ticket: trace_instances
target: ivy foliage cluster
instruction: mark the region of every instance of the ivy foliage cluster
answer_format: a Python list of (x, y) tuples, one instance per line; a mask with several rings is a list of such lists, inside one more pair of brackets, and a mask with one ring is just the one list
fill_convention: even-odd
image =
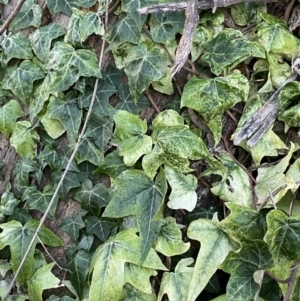
[[(45, 213), (74, 148), (92, 100), (95, 81), (99, 80), (92, 112), (75, 158), (50, 209), (48, 217), (55, 221), (58, 201), (78, 201), (81, 207), (77, 213), (64, 219), (59, 226), (74, 240), (75, 246), (67, 250), (66, 280), (57, 278), (52, 272), (55, 262), (46, 263), (42, 246), (62, 247), (65, 243), (47, 227), (42, 227), (17, 277), (17, 285), (10, 293), (9, 300), (43, 300), (44, 291), (51, 288), (54, 293), (46, 300), (133, 301), (169, 300), (174, 301), (214, 300), (223, 301), (252, 300), (279, 301), (283, 296), (299, 301), (300, 202), (297, 197), (300, 175), (299, 143), (300, 111), (299, 103), (300, 83), (296, 81), (286, 85), (279, 94), (280, 110), (275, 123), (253, 148), (248, 147), (245, 140), (233, 147), (231, 142), (241, 127), (292, 73), (291, 61), (300, 51), (300, 40), (290, 32), (285, 21), (267, 13), (266, 4), (237, 4), (227, 8), (237, 28), (225, 28), (226, 10), (200, 11), (200, 19), (193, 38), (191, 62), (195, 74), (184, 79), (182, 95), (178, 95), (170, 76), (171, 62), (186, 18), (183, 11), (138, 15), (137, 8), (160, 2), (152, 0), (122, 0), (112, 15), (118, 16), (116, 22), (107, 29), (104, 24), (105, 0), (46, 0), (42, 9), (34, 0), (27, 0), (7, 30), (0, 38), (0, 131), (19, 155), (12, 179), (7, 179), (7, 188), (0, 199), (0, 251), (0, 295), (3, 299), (11, 282), (11, 274), (16, 272), (40, 223), (31, 217), (33, 210)], [(172, 100), (151, 120), (141, 119), (141, 113), (151, 105), (143, 92), (150, 88), (168, 96)], [(108, 42), (108, 50), (113, 54), (115, 65), (100, 71), (96, 54), (88, 42), (91, 37), (99, 39), (105, 34)], [(199, 114), (209, 129), (214, 141), (210, 146), (187, 112), (191, 110)], [(69, 16), (68, 28), (64, 28), (53, 21), (45, 22), (44, 14)], [(236, 115), (235, 133), (225, 126), (226, 112)], [(208, 205), (200, 201), (205, 190), (211, 198)], [(59, 288), (64, 285), (70, 294), (61, 295)], [(105, 185), (101, 180), (105, 174), (110, 180), (110, 185)], [(21, 31), (28, 27), (35, 28), (27, 36)], [(59, 146), (63, 137), (68, 143), (63, 149)], [(10, 0), (0, 0), (4, 7)]]

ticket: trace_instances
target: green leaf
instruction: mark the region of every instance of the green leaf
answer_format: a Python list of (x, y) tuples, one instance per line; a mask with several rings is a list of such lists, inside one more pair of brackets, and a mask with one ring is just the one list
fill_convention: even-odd
[(128, 170), (123, 172), (120, 176), (116, 178), (112, 184), (113, 194), (112, 198), (105, 210), (102, 216), (107, 217), (119, 218), (134, 215), (136, 216), (141, 238), (141, 243), (142, 247), (140, 251), (142, 261), (145, 259), (158, 234), (158, 230), (159, 226), (158, 222), (153, 221), (154, 217), (158, 214), (161, 208), (167, 188), (164, 172), (162, 171), (159, 173), (155, 181), (150, 178), (141, 170)]
[(112, 220), (104, 218), (100, 218), (95, 216), (90, 216), (86, 221), (86, 232), (89, 234), (93, 234), (97, 236), (102, 242), (104, 242), (109, 238), (111, 230), (113, 227), (117, 226), (117, 223)]
[(17, 15), (15, 16), (9, 26), (10, 31), (11, 30), (15, 30), (27, 28), (31, 26), (36, 27), (40, 27), (42, 19), (42, 8), (33, 0), (28, 0), (26, 1), (25, 1)]
[(206, 46), (213, 38), (213, 31), (203, 26), (197, 26), (195, 30), (193, 38), (193, 42), (191, 51), (192, 61), (196, 61), (203, 52)]
[(66, 90), (79, 79), (80, 76), (89, 77), (93, 76), (101, 78), (102, 76), (98, 66), (97, 59), (95, 53), (89, 50), (85, 49), (80, 49), (76, 50), (68, 44), (61, 42), (56, 42), (49, 54), (48, 61), (46, 68), (49, 70), (55, 70), (57, 79), (53, 82), (52, 88), (53, 92), (57, 92)]
[(46, 265), (37, 270), (28, 282), (28, 294), (30, 298), (30, 300), (35, 301), (40, 301), (44, 300), (42, 296), (44, 290), (52, 288), (56, 288), (60, 286), (60, 282), (61, 282), (59, 278), (55, 277), (51, 270), (55, 264), (55, 262)]
[(81, 229), (85, 227), (85, 224), (80, 213), (78, 213), (73, 217), (68, 217), (63, 220), (60, 225), (60, 228), (68, 234), (75, 242), (78, 240), (80, 228)]
[[(3, 221), (5, 216), (6, 215), (10, 215), (12, 214), (14, 209), (20, 202), (20, 200), (16, 199), (13, 193), (7, 190), (1, 195), (0, 202), (0, 221)], [(2, 276), (4, 276), (3, 274)], [(8, 186), (9, 188), (9, 185)]]
[(87, 38), (89, 36), (94, 33), (101, 35), (105, 34), (104, 33), (104, 27), (101, 20), (97, 14), (93, 12), (89, 12), (85, 15), (83, 11), (76, 9), (78, 8), (72, 8), (72, 14), (68, 26), (68, 31), (65, 37), (65, 42), (70, 44), (74, 46), (82, 46), (82, 44)]
[[(258, 42), (265, 48), (267, 53), (270, 53), (282, 56), (291, 60), (299, 50), (299, 42), (297, 38), (290, 32), (289, 32), (287, 28), (281, 24), (269, 24), (263, 23), (257, 27), (257, 34)], [(262, 16), (265, 14), (261, 14)]]
[(94, 5), (97, 1), (98, 0), (78, 0), (74, 2), (76, 3), (75, 4), (79, 7), (83, 7), (88, 8)]
[(260, 270), (270, 268), (272, 265), (272, 258), (267, 246), (264, 242), (258, 241), (253, 240), (248, 242), (249, 243), (244, 242), (245, 246), (241, 250), (237, 252), (230, 252), (225, 261), (221, 266), (224, 271), (231, 274), (231, 276), (227, 285), (227, 289), (226, 293), (228, 301), (253, 301), (254, 297), (260, 288), (259, 284), (254, 280), (254, 273)]
[(219, 197), (223, 200), (227, 202), (232, 202), (236, 204), (251, 208), (253, 206), (251, 188), (250, 184), (249, 177), (243, 169), (234, 161), (232, 159), (227, 152), (221, 151), (218, 158), (221, 163), (227, 170), (225, 174), (217, 168), (212, 167), (206, 171), (205, 171), (204, 175), (218, 174), (222, 176), (222, 180), (220, 182), (216, 182), (212, 184), (211, 192)]
[(147, 124), (146, 120), (142, 120), (136, 115), (130, 113), (126, 111), (119, 110), (114, 116), (115, 126), (116, 124), (115, 136), (115, 140), (120, 150), (120, 155), (124, 157), (124, 163), (128, 166), (133, 166), (140, 157), (145, 154), (149, 154), (151, 152), (152, 144), (152, 140), (150, 136), (144, 135), (147, 131)]
[(51, 24), (47, 25), (35, 30), (34, 32), (29, 35), (29, 40), (33, 50), (35, 54), (42, 62), (46, 62), (48, 58), (50, 51), (52, 41), (65, 34), (65, 29), (56, 23), (49, 23)]
[(29, 99), (33, 89), (33, 84), (36, 80), (44, 78), (45, 76), (41, 69), (37, 65), (30, 61), (25, 60), (18, 67), (14, 65), (8, 68), (7, 68), (5, 76), (3, 80), (2, 85), (3, 89), (8, 89), (12, 91), (24, 104), (29, 104)]
[(175, 268), (174, 272), (165, 272), (163, 275), (157, 300), (160, 301), (162, 300), (164, 294), (168, 294), (168, 300), (173, 301), (179, 301), (188, 300), (188, 294), (194, 268), (189, 266), (193, 264), (194, 262), (193, 258), (185, 258), (180, 260)]
[(88, 235), (84, 233), (82, 233), (82, 234), (79, 241), (78, 240), (78, 245), (76, 247), (75, 251), (82, 250), (84, 250), (89, 251), (91, 248), (93, 243), (94, 237), (93, 235)]
[(85, 285), (86, 278), (89, 271), (89, 268), (91, 260), (91, 253), (84, 250), (80, 250), (74, 254), (68, 256), (68, 253), (67, 256), (67, 262), (66, 267), (69, 271), (69, 278), (77, 293), (81, 300), (83, 299), (83, 292)]
[(14, 127), (18, 118), (23, 116), (23, 112), (19, 104), (16, 100), (13, 99), (1, 107), (0, 108), (0, 132), (2, 132), (6, 138), (9, 138), (9, 136), (13, 130)]
[(182, 32), (184, 26), (185, 18), (182, 12), (162, 12), (156, 13), (151, 15), (150, 24), (150, 32), (153, 39), (156, 43), (161, 43), (167, 45), (173, 44), (175, 39), (175, 35)]
[(103, 152), (96, 145), (93, 139), (87, 138), (83, 138), (78, 149), (76, 156), (76, 160), (78, 164), (83, 163), (81, 162), (87, 161), (93, 164), (94, 165), (100, 165), (103, 160)]
[(266, 12), (267, 10), (266, 4), (262, 3), (263, 4), (257, 3), (239, 3), (232, 6), (231, 7), (231, 15), (237, 25), (242, 26), (243, 26), (260, 23), (261, 19), (259, 15), (260, 12)]
[(263, 47), (259, 44), (255, 42), (248, 41), (244, 36), (241, 31), (236, 30), (232, 29), (225, 29), (220, 32), (213, 40), (206, 45), (205, 51), (202, 57), (202, 60), (210, 65), (211, 69), (214, 74), (219, 75), (226, 67), (230, 69), (234, 67), (249, 57), (258, 57), (265, 58), (265, 51)]
[(137, 289), (128, 283), (127, 282), (123, 288), (122, 295), (120, 301), (155, 301), (157, 300), (156, 295), (153, 291), (151, 294), (147, 294)]
[(274, 191), (277, 187), (281, 185), (286, 184), (286, 186), (280, 190), (277, 194), (273, 195), (273, 201), (276, 203), (284, 196), (289, 189), (295, 190), (297, 187), (294, 181), (288, 177), (283, 174), (287, 168), (290, 160), (293, 154), (295, 148), (294, 144), (292, 144), (289, 152), (280, 162), (275, 165), (264, 167), (258, 168), (257, 183), (255, 187), (255, 191), (258, 199), (257, 204), (263, 203), (266, 198), (270, 196), (270, 192)]
[(17, 123), (16, 121), (10, 140), (10, 144), (15, 148), (17, 153), (22, 157), (26, 157), (27, 156), (31, 158), (35, 157), (35, 150), (36, 142), (39, 138), (38, 134), (34, 131), (30, 129), (31, 127), (31, 123), (27, 121), (18, 121)]
[(51, 15), (54, 15), (61, 12), (66, 15), (69, 16), (71, 16), (73, 7), (77, 7), (77, 4), (78, 0), (46, 0), (47, 7), (49, 8)]
[(247, 99), (249, 91), (249, 83), (246, 77), (242, 75), (239, 71), (235, 70), (232, 74), (226, 77), (220, 77), (204, 79), (201, 79), (197, 77), (192, 77), (185, 86), (184, 89), (181, 101), (181, 107), (186, 106), (195, 110), (201, 115), (213, 134), (215, 139), (215, 145), (217, 145), (221, 139), (222, 123), (222, 117), (225, 112), (239, 102), (245, 101)]
[[(104, 301), (108, 300), (115, 301), (119, 301), (122, 293), (122, 288), (125, 283), (125, 263), (128, 262), (138, 265), (142, 262), (141, 260), (140, 251), (142, 243), (139, 237), (135, 233), (134, 229), (123, 231), (118, 233), (115, 237), (110, 239), (98, 247), (93, 256), (90, 268), (90, 272), (93, 272), (89, 296), (89, 301)], [(150, 248), (149, 253), (141, 265), (143, 267), (150, 269), (155, 269), (166, 270), (158, 256), (153, 249)]]
[(192, 239), (200, 241), (201, 245), (194, 268), (191, 279), (189, 282), (189, 287), (188, 296), (186, 300), (190, 301), (195, 300), (200, 293), (205, 287), (214, 273), (215, 273), (219, 265), (224, 262), (225, 259), (229, 252), (234, 249), (233, 244), (230, 238), (212, 222), (210, 220), (202, 219), (198, 219), (190, 224), (188, 229), (187, 236)]
[(197, 202), (197, 195), (195, 191), (196, 190), (198, 181), (196, 177), (192, 175), (184, 175), (167, 166), (165, 166), (166, 177), (172, 189), (172, 191), (169, 197), (170, 201), (167, 203), (168, 207), (174, 210), (180, 209), (184, 209), (188, 211), (192, 211), (195, 207)]
[(300, 125), (300, 105), (298, 104), (296, 105), (291, 107), (285, 110), (278, 116), (278, 120), (283, 121), (285, 124), (285, 129), (287, 130), (291, 127), (299, 127)]
[[(2, 249), (9, 244), (12, 258), (12, 263), (13, 271), (16, 272), (22, 260), (31, 240), (33, 237), (39, 225), (39, 221), (32, 219), (23, 226), (20, 222), (15, 221), (11, 221), (6, 223), (1, 223), (0, 228), (4, 230), (0, 234), (0, 249)], [(34, 263), (34, 250), (38, 240), (36, 239), (31, 249), (17, 278), (19, 284), (23, 284), (32, 276)], [(54, 246), (62, 246), (63, 244), (60, 238), (47, 228), (43, 226), (42, 227), (39, 232), (39, 237), (42, 242), (47, 245)]]
[(162, 221), (159, 234), (156, 243), (155, 241), (154, 249), (159, 252), (165, 255), (166, 256), (172, 256), (179, 255), (184, 253), (189, 249), (190, 245), (190, 243), (184, 243), (181, 236), (182, 236), (181, 232), (178, 227), (174, 218), (170, 217), (167, 217)]
[(139, 44), (141, 45), (131, 47), (130, 51), (124, 61), (125, 63), (125, 71), (128, 77), (130, 91), (135, 101), (137, 101), (138, 98), (143, 91), (146, 90), (153, 81), (157, 81), (163, 77), (166, 73), (168, 62), (167, 56), (164, 51), (156, 46), (154, 46), (149, 49), (143, 44)]
[(147, 4), (151, 4), (151, 0), (125, 0), (123, 1), (122, 2), (122, 11), (126, 12), (128, 16), (130, 16), (136, 23), (137, 27), (141, 30), (143, 25), (147, 18), (147, 15), (145, 14), (139, 14), (136, 10), (144, 6), (147, 6)]
[(3, 52), (7, 63), (11, 58), (26, 59), (31, 59), (33, 55), (32, 54), (29, 40), (24, 35), (20, 33), (17, 33), (12, 35), (6, 36), (5, 37), (1, 42), (1, 47), (3, 50)]
[(82, 183), (81, 188), (77, 189), (73, 196), (74, 199), (80, 202), (82, 208), (89, 211), (90, 212), (94, 215), (99, 215), (102, 207), (105, 207), (108, 203), (110, 198), (108, 192), (107, 188), (101, 183), (99, 183), (93, 186), (92, 182), (88, 179), (85, 179)]
[(82, 110), (79, 109), (77, 103), (77, 99), (71, 99), (67, 101), (64, 101), (58, 98), (54, 98), (49, 104), (47, 108), (48, 114), (50, 118), (58, 120), (62, 124), (64, 128), (67, 132), (70, 143), (77, 139), (78, 133), (80, 127), (82, 115)]
[[(31, 186), (25, 191), (22, 197), (22, 201), (27, 200), (26, 205), (27, 208), (31, 210), (34, 209), (38, 210), (43, 213), (45, 213), (48, 207), (50, 201), (54, 193), (55, 189), (56, 188), (51, 185), (46, 185), (43, 190), (43, 192), (42, 192)], [(49, 217), (54, 220), (55, 218), (55, 213), (57, 205), (58, 200), (57, 196), (50, 209), (49, 213)]]
[(280, 262), (282, 257), (284, 257), (288, 260), (298, 260), (300, 252), (300, 216), (298, 215), (289, 217), (283, 212), (279, 210), (273, 210), (268, 213), (267, 218), (268, 230), (266, 234), (264, 239), (267, 243), (272, 253), (273, 257), (276, 262)]

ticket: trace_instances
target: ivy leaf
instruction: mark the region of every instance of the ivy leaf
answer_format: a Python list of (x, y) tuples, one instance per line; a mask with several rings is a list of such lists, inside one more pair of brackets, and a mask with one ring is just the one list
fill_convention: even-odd
[(17, 153), (22, 157), (28, 156), (29, 158), (33, 158), (35, 155), (35, 150), (36, 142), (39, 138), (38, 134), (34, 131), (30, 129), (31, 127), (31, 123), (27, 121), (18, 121), (15, 125), (11, 136), (10, 141), (11, 146), (15, 147)]
[(9, 27), (10, 30), (15, 30), (27, 28), (31, 26), (36, 27), (40, 27), (42, 19), (42, 8), (33, 0), (28, 0), (26, 1), (25, 1), (17, 15), (14, 18), (10, 24)]
[(180, 12), (169, 12), (165, 13), (164, 12), (160, 13), (156, 13), (151, 15), (150, 24), (150, 32), (152, 37), (155, 42), (160, 43), (167, 45), (174, 43), (175, 35), (182, 32), (184, 25), (185, 19), (184, 15)]
[(49, 23), (51, 24), (47, 25), (35, 30), (32, 34), (29, 35), (29, 40), (33, 50), (35, 54), (42, 62), (46, 62), (48, 58), (48, 56), (50, 52), (51, 44), (53, 40), (64, 35), (65, 31), (63, 27), (62, 27), (56, 23)]
[(97, 14), (93, 12), (89, 12), (85, 15), (83, 11), (78, 10), (76, 7), (72, 9), (73, 12), (70, 19), (68, 27), (68, 31), (65, 37), (65, 42), (70, 44), (74, 46), (82, 46), (82, 44), (87, 38), (89, 36), (93, 33), (101, 35), (105, 34), (104, 33), (104, 28), (101, 20)]
[(163, 275), (157, 300), (161, 301), (164, 295), (167, 294), (170, 301), (179, 301), (188, 300), (188, 294), (194, 268), (189, 266), (193, 264), (194, 262), (193, 258), (185, 258), (180, 260), (175, 268), (174, 272), (165, 272)]
[(52, 88), (54, 92), (58, 92), (66, 90), (79, 79), (80, 76), (86, 77), (90, 77), (92, 76), (101, 78), (102, 76), (98, 66), (96, 55), (93, 51), (85, 49), (81, 49), (75, 50), (71, 45), (61, 42), (56, 42), (49, 54), (48, 61), (46, 68), (49, 70), (56, 70), (56, 80), (53, 84)]
[(118, 177), (114, 181), (112, 185), (113, 193), (112, 199), (106, 208), (102, 216), (107, 217), (119, 218), (134, 215), (136, 216), (141, 239), (141, 245), (142, 247), (140, 251), (141, 257), (141, 262), (145, 259), (158, 234), (158, 230), (159, 226), (158, 222), (153, 221), (154, 217), (158, 214), (161, 208), (167, 188), (164, 172), (162, 171), (159, 173), (155, 181), (150, 178), (141, 170), (126, 170)]
[(198, 182), (196, 177), (192, 175), (184, 175), (167, 166), (165, 166), (166, 177), (172, 189), (172, 191), (169, 197), (170, 201), (167, 203), (168, 207), (174, 210), (180, 209), (184, 209), (188, 211), (192, 211), (195, 207), (197, 202), (197, 195), (195, 191), (197, 187), (197, 182)]
[(83, 292), (87, 275), (89, 271), (89, 268), (92, 256), (91, 253), (84, 250), (80, 250), (74, 254), (68, 255), (67, 253), (67, 262), (66, 267), (69, 271), (69, 278), (77, 293), (81, 300), (83, 299)]
[(51, 13), (51, 15), (54, 15), (61, 12), (66, 15), (69, 16), (71, 16), (73, 7), (77, 7), (76, 2), (77, 4), (78, 0), (46, 0), (47, 7), (48, 7)]
[(297, 187), (294, 181), (288, 177), (283, 174), (287, 168), (295, 148), (294, 144), (292, 144), (289, 152), (280, 162), (275, 165), (270, 166), (266, 167), (262, 167), (258, 168), (257, 183), (255, 187), (255, 191), (258, 199), (257, 204), (261, 204), (268, 196), (269, 198), (270, 193), (278, 187), (278, 185), (286, 184), (286, 187), (280, 190), (277, 194), (273, 195), (273, 199), (276, 204), (286, 193), (290, 189), (295, 190)]
[(264, 239), (267, 243), (275, 261), (280, 262), (282, 257), (284, 257), (288, 260), (298, 260), (300, 252), (300, 225), (300, 216), (298, 215), (289, 217), (283, 212), (279, 210), (273, 210), (268, 213), (267, 218), (268, 230), (266, 234)]
[(190, 245), (190, 243), (184, 243), (181, 236), (182, 236), (181, 232), (176, 224), (176, 220), (171, 217), (167, 217), (162, 221), (159, 234), (156, 242), (154, 246), (154, 249), (159, 252), (165, 255), (166, 256), (172, 256), (179, 255), (184, 253), (189, 249)]
[(134, 114), (138, 114), (141, 111), (149, 106), (149, 102), (147, 98), (143, 95), (141, 95), (138, 99), (136, 103), (130, 93), (128, 84), (121, 84), (118, 89), (118, 95), (121, 100), (121, 102), (116, 105), (115, 108), (119, 110), (125, 110), (130, 112)]
[(31, 59), (33, 55), (32, 54), (29, 40), (26, 38), (24, 34), (18, 33), (16, 33), (5, 37), (1, 42), (1, 47), (3, 50), (3, 52), (7, 63), (11, 58), (24, 59)]
[(89, 8), (90, 7), (94, 5), (97, 1), (98, 0), (78, 0), (74, 2), (76, 3), (75, 4), (79, 7)]
[[(0, 221), (3, 221), (5, 216), (6, 215), (10, 215), (12, 214), (14, 209), (20, 202), (20, 200), (16, 199), (13, 193), (8, 190), (1, 195), (0, 202)], [(6, 187), (9, 188), (10, 184)], [(3, 274), (2, 276), (4, 276)]]
[(160, 48), (154, 46), (149, 49), (143, 44), (139, 44), (141, 45), (131, 47), (129, 52), (127, 56), (124, 60), (125, 66), (125, 71), (128, 77), (130, 91), (135, 101), (137, 101), (138, 98), (143, 91), (146, 90), (153, 81), (157, 81), (163, 77), (166, 73), (168, 62), (165, 52)]
[(61, 282), (59, 278), (55, 277), (51, 270), (55, 264), (55, 262), (46, 265), (38, 269), (30, 279), (28, 282), (28, 294), (30, 298), (30, 300), (35, 301), (42, 301), (43, 299), (42, 295), (44, 290), (52, 288), (55, 288), (60, 287), (60, 282)]
[(201, 248), (197, 258), (189, 285), (188, 296), (186, 300), (190, 301), (195, 300), (200, 293), (205, 287), (219, 266), (225, 259), (229, 252), (234, 249), (231, 239), (210, 220), (202, 219), (198, 219), (190, 224), (188, 228), (187, 236), (192, 239), (198, 240), (201, 244)]
[(9, 136), (13, 130), (14, 127), (18, 118), (23, 116), (23, 112), (19, 104), (16, 100), (12, 99), (0, 108), (0, 132), (2, 132), (6, 138), (9, 138)]
[(103, 82), (104, 80), (107, 84), (108, 83), (117, 89), (118, 89), (122, 82), (123, 77), (124, 79), (125, 73), (122, 69), (119, 69), (111, 65), (109, 65), (103, 73)]
[(89, 235), (82, 233), (82, 234), (79, 241), (78, 240), (78, 245), (76, 246), (75, 251), (82, 250), (84, 250), (89, 251), (91, 248), (93, 243), (94, 237), (93, 235)]
[(195, 110), (201, 115), (213, 134), (215, 139), (215, 145), (217, 145), (221, 139), (222, 123), (222, 117), (225, 111), (234, 106), (236, 103), (244, 101), (247, 99), (249, 91), (249, 83), (246, 77), (243, 76), (239, 71), (235, 70), (232, 74), (226, 77), (220, 77), (205, 79), (201, 79), (197, 77), (192, 77), (185, 86), (184, 89), (181, 101), (181, 107), (186, 106)]
[(76, 156), (76, 160), (78, 164), (83, 163), (81, 162), (87, 161), (93, 164), (94, 165), (100, 165), (103, 160), (103, 152), (96, 145), (92, 139), (88, 138), (83, 138), (81, 142), (78, 150)]
[(136, 115), (130, 113), (126, 111), (120, 110), (115, 114), (114, 119), (116, 127), (115, 134), (115, 140), (120, 150), (120, 155), (124, 157), (124, 162), (127, 166), (131, 166), (135, 164), (138, 159), (143, 155), (151, 152), (152, 144), (152, 140), (150, 136), (144, 135), (147, 131), (147, 124), (146, 120), (142, 120)]
[(145, 14), (139, 14), (136, 10), (144, 6), (148, 6), (146, 5), (151, 3), (148, 3), (151, 1), (147, 0), (124, 0), (122, 3), (122, 11), (126, 12), (128, 16), (129, 16), (136, 22), (136, 26), (141, 30), (143, 25), (147, 18), (147, 15)]
[(79, 213), (72, 217), (68, 217), (63, 220), (60, 225), (60, 228), (67, 233), (75, 242), (78, 240), (80, 228), (81, 229), (85, 227), (85, 224), (80, 213)]
[[(125, 283), (125, 279), (124, 275), (125, 271), (125, 264), (127, 261), (136, 265), (140, 265), (141, 261), (140, 251), (142, 243), (139, 237), (135, 235), (135, 230), (131, 229), (129, 230), (119, 232), (115, 237), (110, 239), (98, 247), (93, 256), (90, 268), (90, 272), (93, 272), (89, 296), (89, 301), (121, 300), (120, 299), (122, 292), (122, 288)], [(141, 265), (143, 267), (150, 269), (154, 269), (166, 270), (158, 256), (153, 249), (150, 248), (147, 256)]]
[(79, 202), (80, 202), (82, 208), (89, 211), (90, 212), (94, 215), (100, 216), (99, 215), (102, 207), (105, 207), (108, 203), (110, 198), (108, 192), (107, 188), (101, 183), (99, 183), (93, 186), (92, 182), (88, 179), (85, 179), (82, 183), (81, 188), (77, 189), (73, 196), (73, 198)]
[(102, 242), (104, 242), (109, 238), (111, 230), (113, 227), (117, 226), (117, 223), (109, 219), (96, 217), (97, 216), (90, 216), (86, 221), (86, 232), (89, 234), (93, 234), (97, 236)]
[(47, 108), (48, 114), (50, 118), (58, 120), (62, 124), (64, 128), (67, 132), (69, 140), (71, 143), (77, 139), (79, 129), (81, 122), (82, 114), (82, 110), (79, 109), (77, 103), (77, 99), (71, 99), (67, 101), (64, 101), (58, 98), (54, 98), (49, 104)]
[(40, 163), (41, 165), (42, 163), (42, 168), (45, 168), (48, 164), (52, 171), (53, 170), (58, 169), (60, 165), (60, 160), (59, 160), (57, 152), (51, 147), (46, 145), (43, 150), (39, 153), (37, 157)]
[[(16, 272), (23, 258), (28, 246), (36, 231), (39, 225), (39, 221), (32, 219), (23, 226), (20, 222), (15, 221), (11, 221), (6, 223), (1, 223), (0, 228), (4, 230), (0, 234), (0, 249), (2, 249), (9, 244), (12, 258), (12, 263), (13, 271)], [(34, 263), (34, 253), (35, 247), (39, 240), (36, 239), (31, 249), (17, 278), (18, 281), (21, 285), (32, 276)], [(39, 237), (42, 242), (47, 245), (54, 246), (62, 246), (63, 244), (60, 238), (47, 228), (43, 226), (42, 227), (39, 232)]]
[(37, 80), (45, 77), (45, 76), (41, 69), (34, 63), (25, 59), (18, 67), (15, 65), (7, 68), (5, 76), (2, 82), (3, 89), (8, 89), (12, 91), (24, 104), (29, 104), (29, 98), (32, 92), (33, 88), (33, 82)]
[(226, 259), (220, 267), (226, 272), (232, 274), (227, 285), (227, 289), (226, 294), (229, 301), (243, 300), (244, 301), (253, 301), (255, 294), (259, 291), (260, 287), (258, 283), (254, 279), (254, 273), (259, 270), (270, 268), (273, 264), (271, 254), (268, 249), (266, 243), (259, 241), (253, 240), (248, 242), (249, 243), (244, 242), (245, 246), (237, 252), (230, 252)]
[(256, 57), (265, 58), (265, 51), (261, 44), (247, 40), (244, 36), (241, 31), (236, 30), (232, 29), (225, 29), (220, 32), (215, 38), (206, 45), (202, 60), (210, 65), (211, 69), (214, 74), (219, 75), (224, 69), (226, 67), (230, 69), (234, 67), (249, 57)]
[(240, 205), (251, 208), (252, 206), (252, 196), (250, 184), (249, 177), (243, 169), (231, 159), (231, 157), (225, 151), (221, 151), (219, 159), (222, 165), (227, 168), (226, 174), (222, 174), (219, 169), (212, 167), (205, 172), (205, 175), (218, 174), (222, 176), (222, 180), (219, 182), (213, 183), (213, 187), (211, 188), (211, 192), (219, 197), (223, 200), (227, 202), (233, 202)]
[(137, 289), (133, 286), (128, 283), (127, 282), (123, 288), (122, 295), (120, 301), (155, 301), (157, 300), (156, 295), (153, 291), (151, 294), (147, 294)]

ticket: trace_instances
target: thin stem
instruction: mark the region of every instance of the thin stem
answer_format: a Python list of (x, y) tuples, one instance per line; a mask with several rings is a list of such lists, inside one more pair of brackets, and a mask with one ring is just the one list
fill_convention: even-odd
[[(39, 232), (41, 229), (54, 202), (58, 194), (60, 188), (67, 174), (76, 155), (88, 124), (89, 119), (92, 112), (93, 105), (95, 101), (98, 85), (99, 79), (97, 78), (95, 82), (93, 93), (89, 109), (87, 113), (85, 121), (81, 131), (79, 135), (78, 140), (76, 144), (66, 167), (55, 190), (47, 208), (45, 212), (40, 221), (39, 225), (30, 242), (27, 249), (17, 270), (3, 299), (3, 301), (6, 301), (13, 286), (20, 272), (31, 249), (34, 244)], [(99, 67), (100, 69), (102, 64), (103, 58), (106, 39), (104, 34), (102, 42), (102, 46), (99, 61)], [(108, 13), (108, 0), (106, 0), (106, 6), (105, 25), (107, 25)]]
[(289, 217), (293, 216), (292, 215), (293, 209), (297, 194), (298, 194), (299, 188), (299, 186), (294, 193), (293, 196), (293, 197), (290, 204), (289, 213)]
[(287, 288), (286, 293), (284, 297), (283, 301), (289, 301), (292, 291), (295, 280), (299, 267), (299, 262), (296, 262), (292, 268), (291, 267), (291, 271), (292, 271), (287, 284)]
[(159, 112), (160, 114), (160, 110), (156, 104), (148, 90), (147, 89), (144, 93), (149, 100), (152, 105), (158, 114)]
[(18, 13), (22, 7), (24, 3), (27, 0), (20, 0), (11, 14), (7, 19), (0, 29), (0, 35), (2, 35), (9, 26), (12, 21)]

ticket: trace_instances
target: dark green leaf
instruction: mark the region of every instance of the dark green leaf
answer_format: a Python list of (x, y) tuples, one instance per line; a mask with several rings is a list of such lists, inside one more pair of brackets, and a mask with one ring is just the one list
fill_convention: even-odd
[(73, 194), (74, 199), (75, 199), (80, 202), (82, 208), (89, 211), (90, 212), (94, 215), (100, 216), (99, 215), (102, 207), (105, 207), (108, 203), (110, 198), (108, 192), (107, 188), (101, 183), (99, 183), (93, 186), (92, 182), (88, 179), (85, 179), (82, 183), (81, 187), (75, 191), (74, 196)]
[(198, 206), (200, 207), (196, 207), (192, 212), (187, 212), (187, 213), (184, 218), (184, 219), (188, 224), (194, 220), (196, 220), (200, 218), (212, 219), (214, 213), (218, 211), (218, 208), (212, 206), (208, 208), (207, 208), (204, 206)]
[(66, 15), (71, 16), (73, 7), (77, 7), (77, 4), (78, 0), (46, 0), (47, 7), (48, 7), (52, 15), (54, 15), (61, 12)]
[(58, 169), (60, 165), (60, 160), (58, 159), (58, 155), (56, 151), (51, 147), (48, 146), (44, 146), (46, 147), (38, 154), (37, 158), (42, 165), (42, 168), (45, 168), (48, 164), (52, 171), (53, 170)]
[(90, 251), (91, 248), (93, 243), (94, 239), (93, 235), (88, 235), (83, 233), (81, 236), (79, 242), (78, 240), (78, 245), (76, 247), (75, 251), (82, 250)]
[(40, 27), (42, 19), (42, 9), (38, 3), (37, 5), (35, 0), (26, 0), (18, 13), (13, 19), (9, 27), (10, 30), (14, 30), (23, 29), (32, 26), (36, 27)]
[(115, 87), (115, 89), (118, 89), (121, 84), (123, 77), (124, 79), (125, 74), (123, 70), (121, 69), (119, 69), (111, 65), (109, 65), (105, 71), (103, 73), (103, 80), (111, 85)]
[(112, 185), (113, 197), (103, 213), (103, 217), (109, 217), (118, 218), (132, 215), (136, 216), (141, 238), (142, 249), (140, 251), (142, 261), (145, 259), (150, 249), (158, 234), (159, 223), (152, 220), (159, 212), (163, 203), (167, 188), (165, 176), (162, 170), (154, 181), (142, 171), (138, 170), (128, 170), (123, 172), (120, 176), (115, 179)]
[(78, 7), (83, 7), (88, 8), (94, 5), (97, 1), (98, 0), (76, 0), (75, 3)]
[(27, 209), (21, 209), (17, 207), (15, 207), (13, 213), (9, 216), (8, 221), (12, 221), (14, 220), (19, 222), (23, 225), (25, 225), (28, 221), (32, 219), (32, 217), (29, 213)]
[(102, 242), (104, 242), (109, 238), (111, 231), (113, 227), (117, 226), (117, 223), (111, 220), (105, 218), (101, 218), (94, 216), (90, 216), (86, 221), (86, 230), (88, 234), (93, 234), (97, 236)]
[(78, 164), (83, 163), (81, 162), (87, 161), (97, 166), (100, 165), (103, 160), (103, 153), (100, 149), (91, 138), (83, 138), (81, 141), (80, 145), (76, 154), (76, 160)]
[(147, 294), (137, 289), (133, 286), (128, 283), (126, 283), (123, 288), (122, 295), (120, 299), (120, 301), (155, 301), (157, 300), (156, 295), (153, 291), (151, 294)]
[(72, 217), (68, 217), (63, 220), (60, 225), (60, 227), (63, 231), (67, 232), (70, 237), (76, 242), (78, 240), (80, 228), (81, 229), (85, 227), (85, 224), (83, 220), (82, 221), (82, 217), (80, 214), (76, 214), (76, 216)]

